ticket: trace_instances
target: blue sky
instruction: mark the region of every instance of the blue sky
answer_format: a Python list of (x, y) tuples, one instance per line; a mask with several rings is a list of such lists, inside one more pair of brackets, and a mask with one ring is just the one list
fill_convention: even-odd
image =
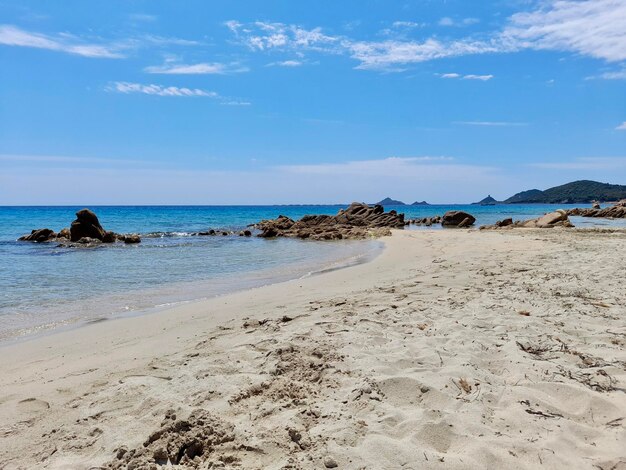
[(226, 1), (12, 1), (0, 0), (0, 204), (195, 204), (331, 203), (358, 200), (372, 201), (388, 196), (409, 201), (425, 199), (432, 203), (471, 202), (488, 194), (503, 199), (520, 190), (547, 187), (581, 178), (626, 184), (626, 2), (622, 0), (503, 0), (477, 3), (458, 0)]

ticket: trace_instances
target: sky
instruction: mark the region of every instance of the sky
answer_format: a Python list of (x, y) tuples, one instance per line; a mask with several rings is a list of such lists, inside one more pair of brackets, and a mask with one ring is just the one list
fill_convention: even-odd
[(477, 201), (489, 194), (502, 200), (521, 190), (551, 187), (581, 178), (626, 185), (626, 0), (503, 0), (472, 2), (465, 0), (301, 0), (182, 0), (63, 0), (0, 0), (0, 205), (175, 204), (257, 204), (373, 202), (387, 196), (408, 202), (461, 203)]

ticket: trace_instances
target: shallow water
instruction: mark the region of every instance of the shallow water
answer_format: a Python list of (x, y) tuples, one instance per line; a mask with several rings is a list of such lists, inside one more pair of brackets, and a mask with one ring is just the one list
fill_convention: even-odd
[[(39, 244), (16, 242), (17, 238), (33, 229), (46, 227), (57, 231), (69, 225), (79, 207), (0, 207), (0, 339), (25, 335), (62, 325), (113, 317), (168, 304), (199, 299), (294, 278), (370, 259), (380, 250), (380, 242), (364, 241), (320, 242), (284, 239), (270, 240), (237, 236), (191, 237), (191, 232), (215, 229), (238, 231), (257, 221), (283, 214), (296, 219), (306, 214), (335, 214), (341, 206), (233, 206), (93, 207), (105, 229), (123, 233), (134, 232), (143, 234), (142, 244), (105, 246), (93, 248), (62, 248), (53, 243)], [(547, 205), (483, 206), (450, 206), (388, 207), (405, 213), (408, 219), (442, 214), (448, 210), (467, 210), (476, 216), (478, 225), (492, 223), (505, 217), (523, 219), (537, 216), (561, 206)], [(573, 222), (581, 226), (626, 226), (623, 222), (577, 218)]]

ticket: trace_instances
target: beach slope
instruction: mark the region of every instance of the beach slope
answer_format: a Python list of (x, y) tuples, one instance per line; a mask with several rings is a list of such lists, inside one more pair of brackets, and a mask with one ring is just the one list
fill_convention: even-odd
[(550, 230), (492, 231), (394, 231), (380, 257), (366, 264), (182, 306), (145, 316), (105, 321), (0, 348), (0, 469), (60, 468), (156, 468), (169, 462), (183, 468), (241, 468), (458, 469), (477, 468), (626, 469), (626, 251), (626, 231)]

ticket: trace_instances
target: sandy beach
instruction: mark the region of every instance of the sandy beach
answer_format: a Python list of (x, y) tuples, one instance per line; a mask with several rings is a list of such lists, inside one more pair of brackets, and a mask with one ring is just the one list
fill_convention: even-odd
[(0, 469), (161, 468), (215, 468), (466, 469), (470, 468), (571, 469), (626, 469), (626, 230), (482, 230), (397, 231), (384, 239), (385, 251), (370, 263), (178, 307), (143, 316), (106, 321), (0, 347)]

